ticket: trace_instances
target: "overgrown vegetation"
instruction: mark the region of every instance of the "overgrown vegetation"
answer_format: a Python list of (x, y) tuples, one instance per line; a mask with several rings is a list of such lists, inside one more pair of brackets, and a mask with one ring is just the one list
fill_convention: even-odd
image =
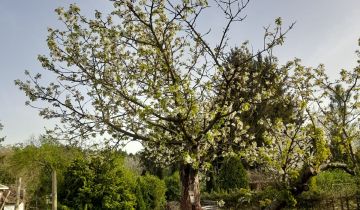
[[(23, 183), (23, 188), (26, 188), (27, 192), (26, 196), (27, 204), (30, 208), (48, 209), (50, 204), (48, 200), (51, 194), (52, 176), (51, 169), (56, 166), (57, 175), (59, 209), (136, 209), (143, 210), (164, 209), (166, 204), (166, 192), (174, 199), (178, 200), (180, 191), (179, 184), (179, 176), (175, 174), (170, 177), (166, 177), (168, 181), (166, 182), (153, 175), (148, 174), (140, 176), (134, 168), (127, 167), (124, 163), (124, 159), (128, 156), (125, 153), (107, 149), (95, 150), (85, 150), (70, 146), (66, 146), (59, 144), (54, 140), (50, 143), (42, 138), (38, 145), (31, 143), (28, 145), (1, 148), (2, 162), (0, 169), (3, 173), (0, 174), (1, 183), (9, 184), (13, 185), (18, 177), (22, 177)], [(46, 154), (52, 154), (47, 157)]]
[[(145, 0), (141, 1), (115, 0), (113, 10), (110, 14), (103, 14), (96, 10), (94, 19), (84, 16), (77, 5), (70, 5), (67, 9), (59, 8), (55, 11), (65, 26), (62, 30), (50, 28), (47, 40), (50, 55), (39, 55), (39, 60), (43, 68), (57, 78), (54, 82), (44, 82), (39, 74), (27, 72), (28, 80), (15, 80), (16, 85), (28, 96), (27, 105), (38, 107), (40, 115), (47, 119), (59, 119), (62, 123), (38, 142), (1, 149), (0, 181), (11, 183), (21, 176), (28, 191), (27, 198), (30, 205), (43, 209), (47, 208), (50, 193), (56, 198), (53, 186), (57, 177), (59, 200), (52, 200), (63, 209), (124, 209), (157, 210), (164, 209), (168, 201), (175, 201), (182, 210), (201, 210), (201, 199), (216, 200), (218, 205), (236, 209), (253, 206), (269, 209), (294, 208), (309, 197), (319, 199), (340, 195), (356, 195), (359, 189), (360, 87), (360, 66), (350, 70), (341, 70), (338, 80), (330, 81), (322, 64), (315, 68), (303, 66), (298, 58), (281, 65), (273, 54), (273, 48), (284, 43), (285, 35), (293, 26), (283, 29), (281, 18), (277, 18), (273, 26), (265, 28), (263, 49), (251, 50), (249, 43), (239, 40), (240, 46), (228, 46), (229, 31), (235, 22), (243, 21), (242, 13), (248, 4), (249, 0), (213, 1), (200, 0), (188, 1)], [(197, 19), (212, 3), (225, 15), (225, 26), (217, 43), (211, 44), (206, 40), (207, 36), (197, 28)], [(144, 147), (142, 153), (130, 156), (118, 150), (119, 142), (140, 141)], [(91, 142), (100, 141), (101, 149), (84, 149), (83, 141)], [(68, 140), (65, 144), (58, 143), (57, 138)]]

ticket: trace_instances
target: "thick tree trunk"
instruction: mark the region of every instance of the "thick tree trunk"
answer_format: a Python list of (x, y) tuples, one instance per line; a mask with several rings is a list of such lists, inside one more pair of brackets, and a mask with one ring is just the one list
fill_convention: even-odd
[(180, 207), (181, 205), (181, 210), (201, 210), (200, 197), (200, 187), (198, 170), (194, 169), (191, 165), (187, 164), (183, 165), (181, 165), (181, 181), (182, 185), (181, 202)]

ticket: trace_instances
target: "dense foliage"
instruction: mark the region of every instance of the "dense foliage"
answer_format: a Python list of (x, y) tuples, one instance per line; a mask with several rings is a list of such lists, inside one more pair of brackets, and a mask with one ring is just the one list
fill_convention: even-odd
[(144, 202), (144, 208), (139, 208), (142, 210), (159, 210), (163, 209), (166, 203), (165, 193), (166, 191), (166, 186), (164, 181), (152, 175), (146, 174), (145, 176), (141, 176), (137, 181), (137, 183), (138, 187), (141, 192), (142, 199)]
[(132, 191), (135, 185), (135, 181), (131, 173), (129, 172), (123, 167), (122, 158), (118, 157), (111, 157), (96, 155), (81, 159), (76, 159), (68, 168), (65, 172), (64, 186), (63, 191), (61, 194), (63, 204), (73, 209), (133, 209), (136, 205), (136, 198)]
[(229, 157), (231, 158), (226, 158), (222, 164), (218, 176), (218, 188), (223, 190), (227, 190), (239, 188), (248, 188), (249, 186), (248, 174), (243, 165), (241, 162), (240, 158), (236, 157)]
[(178, 171), (176, 171), (171, 175), (164, 178), (164, 180), (166, 187), (166, 200), (169, 201), (178, 201), (180, 200), (181, 190), (180, 175)]
[(311, 199), (320, 198), (326, 198), (340, 196), (351, 196), (357, 194), (357, 189), (356, 178), (345, 172), (340, 170), (335, 170), (331, 171), (326, 171), (322, 172), (317, 176), (312, 178), (309, 183), (309, 191), (301, 195), (306, 198), (313, 198)]
[(58, 195), (58, 209), (139, 209), (143, 210), (162, 209), (166, 206), (166, 191), (170, 195), (179, 197), (179, 184), (179, 177), (175, 175), (169, 178), (168, 185), (165, 185), (165, 181), (161, 180), (155, 176), (148, 174), (141, 176), (138, 172), (141, 168), (135, 169), (133, 165), (125, 164), (125, 159), (130, 158), (134, 159), (133, 155), (107, 149), (93, 150), (86, 150), (70, 146), (66, 146), (40, 138), (41, 141), (31, 142), (27, 145), (22, 145), (10, 147), (4, 147), (0, 149), (1, 160), (0, 171), (1, 171), (0, 178), (1, 183), (13, 187), (18, 177), (22, 177), (22, 188), (26, 188), (26, 200), (29, 208), (48, 209), (51, 204), (50, 200), (52, 181), (52, 166), (57, 172)]

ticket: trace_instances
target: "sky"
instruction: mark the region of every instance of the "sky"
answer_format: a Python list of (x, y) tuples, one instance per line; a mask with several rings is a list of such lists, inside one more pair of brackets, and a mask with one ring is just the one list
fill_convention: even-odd
[[(315, 67), (321, 63), (325, 65), (327, 72), (331, 78), (335, 78), (341, 69), (351, 69), (356, 66), (357, 57), (354, 52), (359, 48), (357, 44), (360, 37), (360, 0), (354, 0), (270, 0), (252, 0), (244, 11), (245, 20), (232, 26), (229, 46), (237, 46), (248, 39), (255, 52), (262, 44), (264, 31), (263, 27), (273, 23), (276, 17), (281, 17), (285, 27), (296, 21), (295, 27), (287, 35), (284, 45), (277, 48), (273, 53), (279, 58), (280, 64), (295, 58), (301, 58), (303, 65)], [(26, 96), (14, 84), (15, 79), (25, 80), (24, 70), (28, 70), (33, 73), (43, 73), (46, 77), (46, 72), (41, 67), (36, 59), (38, 54), (47, 54), (46, 39), (48, 27), (57, 28), (62, 26), (53, 10), (58, 7), (66, 7), (73, 2), (79, 5), (83, 14), (93, 18), (95, 9), (106, 12), (111, 11), (112, 6), (109, 1), (99, 0), (7, 0), (0, 0), (0, 121), (4, 126), (0, 136), (6, 136), (5, 144), (10, 144), (24, 142), (32, 136), (37, 136), (44, 133), (44, 127), (50, 128), (54, 125), (54, 121), (44, 120), (38, 114), (38, 110), (25, 106)], [(211, 28), (211, 32), (206, 38), (211, 43), (215, 43), (224, 23), (216, 7), (211, 7), (201, 16), (199, 24), (200, 30), (206, 30)], [(130, 153), (139, 149), (139, 144), (131, 144), (126, 148)]]

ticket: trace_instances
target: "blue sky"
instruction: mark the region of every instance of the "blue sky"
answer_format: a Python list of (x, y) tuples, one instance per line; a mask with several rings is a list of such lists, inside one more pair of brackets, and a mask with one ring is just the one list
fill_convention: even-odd
[[(360, 0), (348, 0), (344, 1), (332, 0), (252, 0), (244, 13), (247, 17), (245, 21), (237, 24), (232, 27), (230, 44), (233, 46), (238, 45), (248, 39), (255, 50), (262, 45), (263, 27), (272, 23), (276, 17), (282, 17), (285, 26), (297, 21), (295, 27), (288, 35), (284, 45), (277, 49), (275, 53), (282, 63), (297, 57), (302, 59), (303, 63), (308, 66), (316, 66), (321, 63), (325, 64), (327, 71), (334, 78), (341, 68), (352, 69), (356, 64), (356, 57), (354, 53), (357, 48), (357, 41), (360, 36)], [(26, 97), (14, 84), (14, 79), (25, 79), (24, 73), (25, 69), (35, 72), (46, 73), (40, 66), (36, 59), (38, 54), (47, 54), (46, 43), (47, 27), (61, 27), (53, 10), (61, 5), (65, 7), (71, 3), (77, 3), (85, 15), (92, 16), (95, 9), (102, 11), (111, 11), (111, 5), (110, 1), (98, 0), (36, 0), (28, 1), (0, 0), (0, 6), (0, 121), (5, 127), (0, 136), (6, 135), (6, 144), (26, 141), (32, 135), (36, 136), (42, 133), (45, 127), (51, 127), (53, 122), (41, 119), (38, 115), (37, 110), (25, 106)], [(216, 12), (215, 8), (211, 8), (201, 19), (199, 24), (202, 29), (212, 28), (212, 33), (207, 37), (210, 42), (216, 41), (216, 33), (220, 31), (223, 20), (220, 13)]]

